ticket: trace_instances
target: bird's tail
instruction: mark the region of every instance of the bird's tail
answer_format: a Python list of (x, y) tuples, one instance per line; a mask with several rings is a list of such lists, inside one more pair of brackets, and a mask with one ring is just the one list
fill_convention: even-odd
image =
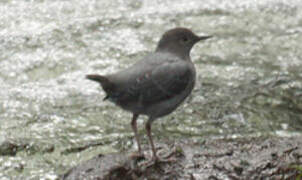
[(111, 82), (110, 81), (107, 77), (95, 74), (89, 74), (91, 75), (86, 75), (86, 78), (90, 80), (95, 81), (101, 84), (102, 87), (107, 94), (107, 95), (104, 99), (104, 100), (108, 98), (111, 91), (112, 92), (114, 89), (114, 84)]

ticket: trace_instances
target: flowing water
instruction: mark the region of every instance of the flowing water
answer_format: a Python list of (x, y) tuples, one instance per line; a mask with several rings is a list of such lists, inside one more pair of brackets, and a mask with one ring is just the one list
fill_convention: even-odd
[[(165, 31), (178, 26), (191, 28), (196, 34), (209, 34), (215, 37), (195, 46), (191, 54), (192, 60), (196, 64), (198, 79), (193, 93), (177, 111), (153, 123), (153, 132), (155, 141), (184, 139), (188, 138), (199, 141), (211, 138), (256, 136), (270, 135), (277, 136), (292, 136), (301, 135), (302, 123), (302, 6), (301, 0), (213, 0), (205, 1), (169, 0), (165, 1), (131, 0), (102, 1), (94, 0), (69, 1), (53, 0), (0, 0), (0, 179), (56, 179), (69, 168), (100, 153), (106, 153), (124, 151), (132, 151), (136, 149), (130, 124), (131, 114), (120, 109), (109, 102), (103, 101), (104, 93), (98, 85), (84, 78), (87, 73), (107, 74), (129, 66), (154, 49), (159, 38)], [(149, 149), (143, 127), (146, 117), (140, 117), (139, 127), (145, 147)]]

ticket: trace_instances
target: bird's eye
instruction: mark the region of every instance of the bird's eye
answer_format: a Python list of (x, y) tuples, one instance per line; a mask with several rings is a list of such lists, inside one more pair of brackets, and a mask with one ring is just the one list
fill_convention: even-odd
[(188, 37), (184, 36), (181, 38), (181, 42), (184, 43), (190, 42), (189, 41)]

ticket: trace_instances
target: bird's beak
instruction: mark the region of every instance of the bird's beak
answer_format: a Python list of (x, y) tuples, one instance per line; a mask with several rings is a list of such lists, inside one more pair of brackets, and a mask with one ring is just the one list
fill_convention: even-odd
[(198, 39), (198, 41), (204, 40), (214, 37), (212, 36), (199, 36)]

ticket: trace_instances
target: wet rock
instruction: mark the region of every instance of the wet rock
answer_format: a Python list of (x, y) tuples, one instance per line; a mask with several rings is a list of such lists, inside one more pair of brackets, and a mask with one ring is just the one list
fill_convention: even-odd
[(121, 179), (123, 178), (127, 180), (132, 178), (128, 175), (127, 171), (128, 173), (131, 169), (127, 161), (131, 162), (131, 160), (127, 158), (124, 154), (110, 154), (105, 156), (101, 154), (96, 157), (83, 163), (76, 167), (68, 171), (63, 177), (63, 179), (70, 180), (92, 179)]
[(0, 155), (3, 156), (15, 156), (18, 151), (21, 151), (25, 149), (28, 145), (29, 144), (20, 143), (22, 144), (18, 143), (17, 143), (7, 140), (4, 141), (2, 141), (0, 145)]
[(0, 143), (0, 156), (14, 156), (19, 152), (23, 152), (24, 150), (27, 154), (31, 154), (32, 155), (38, 152), (45, 153), (49, 153), (53, 152), (55, 148), (53, 145), (47, 144), (37, 144), (26, 142), (26, 140), (20, 140), (22, 139), (14, 141), (10, 140), (5, 140), (1, 142)]
[(132, 180), (155, 179), (159, 180), (172, 179), (189, 179), (193, 180), (198, 179), (251, 179), (294, 179), (302, 177), (302, 137), (283, 138), (271, 137), (262, 137), (258, 138), (250, 138), (230, 139), (210, 140), (203, 144), (198, 144), (191, 142), (179, 142), (161, 151), (170, 151), (166, 157), (169, 161), (149, 164), (145, 157), (136, 157), (121, 153), (116, 154), (100, 155), (73, 168), (63, 175), (62, 179), (67, 180), (89, 179), (93, 180), (102, 179), (106, 180), (112, 179), (117, 180), (121, 179)]

